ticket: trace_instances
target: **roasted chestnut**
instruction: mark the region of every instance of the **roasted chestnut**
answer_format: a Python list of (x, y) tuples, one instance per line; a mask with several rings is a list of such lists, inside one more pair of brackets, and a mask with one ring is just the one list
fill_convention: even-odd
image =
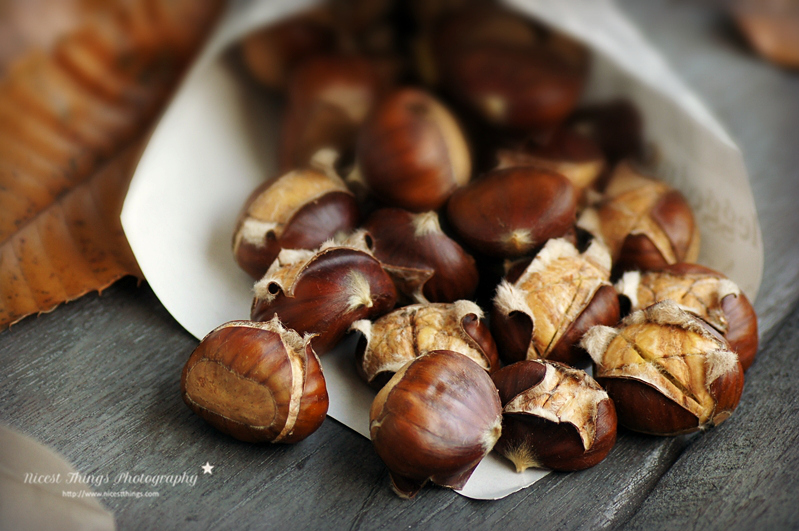
[(438, 350), (426, 353), (403, 366), (376, 395), (370, 411), (370, 434), (375, 450), (389, 469), (394, 491), (403, 498), (413, 498), (428, 481), (457, 490), (463, 487), (479, 463), (493, 448), (501, 433), (501, 406), (497, 390), (486, 371), (466, 356), (453, 351)]
[(395, 310), (379, 318), (373, 323), (367, 320), (356, 321), (351, 328), (361, 333), (362, 337), (356, 349), (356, 367), (360, 376), (373, 387), (380, 389), (394, 373), (409, 361), (428, 351), (437, 350), (452, 350), (467, 356), (487, 371), (492, 372), (500, 366), (497, 349), (479, 306), (470, 301), (462, 300), (452, 303), (431, 303), (406, 306)]
[(455, 191), (446, 206), (447, 217), (458, 237), (470, 247), (489, 256), (508, 258), (515, 258), (531, 252), (544, 244), (548, 239), (560, 237), (572, 228), (575, 221), (577, 196), (573, 185), (562, 175), (544, 169), (529, 167), (518, 167), (492, 171)]
[(373, 212), (363, 226), (373, 242), (372, 252), (394, 280), (400, 295), (413, 302), (452, 302), (462, 299), (469, 299), (474, 295), (479, 279), (475, 260), (455, 241), (443, 232), (436, 212), (432, 211), (416, 214), (397, 208), (384, 208)]
[(467, 48), (451, 55), (450, 61), (442, 66), (442, 78), (447, 90), (457, 100), (480, 115), (488, 124), (518, 130), (547, 129), (560, 125), (574, 109), (581, 95), (585, 80), (585, 73), (575, 68), (549, 49), (537, 48), (531, 50), (486, 45)]
[(616, 325), (619, 319), (619, 305), (616, 293), (610, 281), (610, 258), (606, 247), (597, 240), (592, 241), (587, 250), (581, 254), (572, 243), (562, 239), (551, 239), (543, 248), (515, 281), (503, 280), (497, 288), (491, 319), (491, 327), (503, 359), (507, 363), (528, 359), (548, 359), (576, 366), (589, 364), (590, 358), (578, 344), (584, 333), (594, 325)]
[(254, 278), (261, 278), (282, 249), (314, 249), (339, 233), (348, 233), (356, 228), (359, 221), (359, 212), (357, 202), (342, 180), (332, 173), (307, 168), (289, 172), (260, 186), (250, 195), (239, 217), (233, 236), (233, 254), (239, 266)]
[(582, 227), (601, 237), (610, 248), (614, 266), (614, 277), (626, 270), (652, 270), (680, 262), (695, 262), (698, 256), (700, 245), (700, 234), (691, 207), (681, 193), (664, 182), (645, 176), (627, 160), (617, 165), (605, 190), (604, 197), (595, 209), (587, 209), (581, 216), (579, 223)]
[(380, 102), (362, 127), (359, 135), (356, 154), (357, 168), (364, 183), (378, 199), (388, 206), (394, 206), (415, 212), (435, 210), (442, 206), (453, 191), (467, 182), (471, 175), (471, 158), (466, 141), (459, 125), (448, 109), (429, 93), (413, 88), (405, 88), (394, 91)]
[(261, 280), (254, 285), (255, 295), (251, 311), (251, 319), (258, 321), (270, 320), (277, 314), (283, 323), (301, 333), (315, 334), (313, 341), (314, 348), (320, 356), (330, 351), (340, 341), (354, 321), (365, 318), (375, 318), (390, 311), (396, 302), (396, 291), (392, 281), (380, 264), (367, 249), (344, 243), (329, 241), (315, 251), (299, 250), (283, 250)]
[(496, 372), (492, 378), (499, 392), (503, 407), (502, 434), (494, 449), (514, 463), (518, 473), (530, 467), (566, 471), (582, 470), (595, 465), (606, 457), (615, 444), (617, 421), (614, 404), (596, 381), (583, 371), (557, 363), (540, 360), (528, 360), (512, 364)]
[(208, 334), (193, 352), (183, 369), (181, 380), (181, 395), (189, 408), (217, 429), (242, 441), (255, 442), (293, 443), (304, 439), (320, 427), (328, 410), (328, 395), (320, 363), (311, 345), (310, 336), (301, 337), (297, 332), (285, 328), (276, 317), (267, 322), (234, 321), (223, 324)]
[(743, 370), (737, 356), (718, 332), (701, 319), (681, 309), (677, 303), (668, 299), (631, 314), (623, 320), (618, 329), (602, 326), (592, 327), (581, 341), (595, 363), (595, 378), (606, 390), (616, 406), (619, 423), (632, 430), (655, 435), (676, 435), (709, 428), (726, 420), (738, 405), (744, 384)]
[(758, 336), (757, 317), (752, 305), (736, 284), (719, 272), (697, 264), (680, 263), (664, 267), (657, 271), (644, 272), (634, 271), (628, 272), (615, 284), (619, 295), (627, 300), (632, 311), (642, 309), (662, 300), (670, 299), (678, 303), (680, 307), (697, 315), (707, 322), (723, 335), (737, 355), (745, 372), (753, 362), (758, 348)]

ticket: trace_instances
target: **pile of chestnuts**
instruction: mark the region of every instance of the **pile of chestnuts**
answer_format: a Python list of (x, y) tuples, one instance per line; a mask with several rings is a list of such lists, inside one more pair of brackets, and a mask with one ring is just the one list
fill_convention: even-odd
[(244, 441), (296, 442), (315, 432), (325, 417), (329, 400), (319, 357), (342, 345), (345, 336), (357, 334), (352, 359), (363, 382), (378, 391), (370, 410), (370, 433), (376, 452), (388, 467), (395, 492), (413, 498), (426, 482), (460, 490), (483, 458), (494, 449), (519, 471), (532, 467), (575, 472), (600, 463), (614, 447), (618, 427), (661, 436), (689, 433), (719, 424), (735, 410), (758, 345), (757, 318), (746, 296), (725, 275), (696, 264), (701, 239), (690, 205), (679, 191), (649, 175), (642, 119), (633, 103), (620, 100), (583, 106), (581, 97), (591, 65), (591, 55), (580, 43), (487, 1), (334, 1), (249, 35), (241, 45), (242, 61), (254, 79), (285, 98), (278, 175), (254, 190), (241, 211), (233, 237), (234, 260), (255, 279), (251, 320), (224, 323), (201, 342), (182, 370), (181, 391), (186, 404), (214, 427)]

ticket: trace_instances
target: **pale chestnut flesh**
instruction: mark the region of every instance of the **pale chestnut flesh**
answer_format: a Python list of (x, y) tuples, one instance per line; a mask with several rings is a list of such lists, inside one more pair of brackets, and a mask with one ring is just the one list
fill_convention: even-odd
[(461, 300), (454, 303), (428, 303), (405, 306), (379, 318), (373, 323), (367, 320), (356, 321), (351, 328), (363, 334), (356, 349), (356, 367), (360, 376), (378, 390), (406, 363), (426, 352), (434, 350), (452, 350), (467, 356), (489, 373), (497, 369), (500, 365), (496, 346), (487, 325), (483, 319), (483, 311), (471, 301)]
[(748, 369), (754, 361), (758, 347), (757, 317), (751, 304), (746, 296), (737, 286), (723, 274), (701, 265), (686, 263), (678, 263), (654, 271), (644, 272), (628, 272), (617, 282), (616, 289), (629, 303), (630, 309), (635, 311), (665, 299), (671, 299), (707, 322), (723, 335), (738, 356), (744, 370)]
[(531, 360), (512, 364), (495, 373), (492, 378), (499, 391), (503, 406), (503, 425), (501, 437), (495, 448), (504, 456), (513, 462), (519, 472), (531, 467), (565, 471), (581, 470), (595, 465), (606, 457), (615, 444), (617, 420), (614, 404), (603, 389), (586, 373), (555, 363)]
[(743, 370), (738, 358), (721, 335), (704, 321), (680, 308), (675, 302), (668, 299), (628, 315), (618, 329), (600, 326), (593, 327), (581, 342), (596, 363), (595, 373), (597, 381), (604, 386), (616, 405), (619, 423), (632, 430), (657, 435), (676, 435), (708, 428), (722, 422), (730, 416), (740, 400), (744, 381)]
[(607, 248), (596, 240), (582, 253), (566, 239), (551, 239), (513, 282), (506, 279), (499, 284), (493, 303), (491, 326), (504, 360), (509, 363), (526, 359), (547, 359), (577, 366), (587, 365), (590, 360), (587, 353), (578, 345), (586, 330), (595, 325), (615, 325), (619, 319), (618, 296), (609, 281), (611, 263)]

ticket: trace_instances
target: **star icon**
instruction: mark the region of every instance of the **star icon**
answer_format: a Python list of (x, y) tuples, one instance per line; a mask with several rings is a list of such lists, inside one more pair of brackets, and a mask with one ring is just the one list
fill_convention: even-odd
[(209, 462), (206, 462), (206, 464), (200, 467), (202, 468), (204, 472), (202, 473), (207, 474), (211, 474), (212, 476), (212, 470), (214, 467), (214, 466), (209, 464)]

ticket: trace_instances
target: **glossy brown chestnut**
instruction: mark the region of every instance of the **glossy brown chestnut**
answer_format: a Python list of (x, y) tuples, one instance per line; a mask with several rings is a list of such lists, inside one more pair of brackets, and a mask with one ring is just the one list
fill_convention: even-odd
[(243, 441), (254, 442), (294, 443), (304, 439), (321, 426), (328, 409), (328, 396), (321, 366), (308, 336), (302, 337), (294, 331), (286, 328), (275, 318), (268, 322), (234, 321), (223, 324), (207, 335), (193, 352), (183, 369), (181, 380), (181, 394), (188, 407), (217, 429)]
[(275, 90), (284, 90), (291, 71), (299, 64), (313, 56), (329, 52), (335, 46), (335, 34), (330, 16), (324, 9), (316, 9), (288, 19), (284, 21), (253, 32), (242, 40), (241, 50), (244, 63), (254, 78), (266, 87)]
[(663, 182), (644, 175), (630, 163), (626, 161), (617, 165), (605, 191), (604, 198), (596, 208), (595, 214), (590, 208), (582, 214), (579, 225), (600, 236), (610, 248), (614, 266), (614, 277), (627, 270), (654, 270), (679, 262), (695, 262), (699, 255), (700, 241), (699, 229), (690, 206), (684, 196), (677, 190)]
[(506, 258), (515, 258), (530, 252), (544, 244), (548, 239), (560, 237), (570, 230), (574, 223), (577, 197), (573, 185), (562, 175), (543, 169), (528, 167), (518, 167), (492, 171), (454, 192), (446, 207), (447, 217), (458, 237), (469, 246), (479, 252), (492, 256)]
[(626, 298), (632, 311), (644, 308), (662, 300), (670, 299), (678, 303), (682, 308), (695, 314), (707, 322), (723, 335), (730, 345), (731, 349), (737, 353), (744, 371), (754, 362), (758, 347), (758, 336), (757, 317), (752, 305), (736, 284), (719, 272), (698, 264), (678, 263), (656, 271), (642, 273), (637, 271), (628, 272), (615, 284), (620, 296)]
[(497, 288), (491, 318), (491, 328), (504, 362), (509, 363), (527, 359), (547, 359), (575, 366), (586, 366), (591, 360), (579, 342), (588, 329), (596, 325), (615, 326), (619, 320), (619, 305), (616, 293), (610, 281), (610, 258), (606, 247), (595, 239), (584, 253), (580, 253), (573, 244), (563, 239), (551, 239), (546, 244), (515, 281), (503, 280)]
[(394, 91), (379, 103), (360, 131), (357, 145), (356, 160), (362, 180), (377, 198), (388, 206), (394, 206), (415, 212), (435, 210), (443, 205), (454, 189), (468, 182), (471, 172), (471, 156), (461, 128), (449, 110), (431, 95), (418, 89), (406, 88)]
[(619, 423), (632, 430), (657, 435), (676, 435), (709, 428), (726, 420), (738, 405), (744, 384), (743, 370), (737, 356), (718, 332), (701, 319), (683, 310), (673, 301), (667, 299), (631, 314), (624, 319), (618, 329), (604, 326), (592, 327), (581, 342), (595, 362), (595, 378), (607, 391), (616, 406)]
[(315, 153), (324, 148), (332, 149), (344, 157), (353, 158), (358, 130), (373, 106), (386, 90), (390, 81), (384, 78), (376, 64), (365, 57), (356, 55), (330, 55), (311, 58), (297, 67), (290, 78), (288, 94), (288, 107), (282, 123), (280, 153), (279, 157), (281, 170), (286, 171), (307, 165)]
[(406, 306), (395, 310), (379, 318), (373, 323), (367, 319), (354, 322), (351, 329), (360, 332), (362, 336), (356, 348), (356, 367), (360, 376), (378, 390), (406, 363), (426, 352), (434, 350), (452, 350), (467, 356), (490, 373), (497, 369), (500, 364), (496, 346), (479, 306), (470, 301), (462, 300), (452, 303), (429, 303)]
[(540, 143), (531, 143), (518, 149), (502, 149), (497, 152), (498, 169), (522, 166), (530, 166), (544, 168), (561, 174), (568, 178), (579, 192), (593, 185), (605, 168), (605, 161), (604, 156), (597, 144), (590, 139), (576, 132), (561, 128), (557, 130)]
[(448, 92), (458, 101), (481, 116), (489, 124), (518, 130), (549, 129), (563, 122), (574, 109), (581, 95), (586, 78), (585, 73), (575, 68), (552, 51), (543, 48), (521, 49), (487, 45), (467, 48), (451, 55), (449, 61), (442, 65), (443, 81)]
[(374, 211), (362, 226), (371, 238), (373, 243), (372, 252), (394, 280), (400, 295), (413, 302), (452, 302), (462, 299), (469, 299), (474, 295), (479, 279), (475, 260), (461, 246), (442, 231), (437, 213), (433, 211), (415, 214), (399, 208), (385, 208)]
[(439, 350), (426, 353), (402, 367), (376, 396), (370, 411), (370, 434), (375, 450), (389, 469), (393, 487), (396, 493), (403, 498), (413, 498), (428, 481), (457, 490), (463, 488), (476, 467), (494, 446), (501, 433), (501, 406), (497, 390), (486, 371), (464, 355), (449, 350)]
[(315, 251), (295, 250), (283, 250), (262, 279), (255, 284), (255, 296), (251, 311), (251, 319), (258, 321), (270, 320), (277, 314), (283, 323), (303, 334), (316, 334), (313, 340), (314, 349), (322, 356), (336, 346), (355, 320), (367, 318), (375, 318), (390, 311), (396, 302), (396, 291), (393, 283), (378, 261), (367, 250), (328, 242)]
[(502, 435), (494, 449), (513, 462), (519, 473), (530, 467), (566, 471), (582, 470), (596, 465), (606, 457), (613, 447), (616, 439), (617, 419), (614, 404), (598, 383), (585, 372), (556, 363), (539, 360), (529, 360), (515, 363), (500, 370), (492, 375), (503, 405), (503, 420)]
[(255, 279), (260, 279), (274, 261), (281, 249), (315, 249), (325, 241), (339, 233), (348, 233), (355, 229), (359, 221), (359, 211), (356, 199), (340, 178), (332, 174), (308, 168), (289, 172), (260, 186), (250, 195), (239, 217), (233, 236), (233, 253), (238, 265)]

